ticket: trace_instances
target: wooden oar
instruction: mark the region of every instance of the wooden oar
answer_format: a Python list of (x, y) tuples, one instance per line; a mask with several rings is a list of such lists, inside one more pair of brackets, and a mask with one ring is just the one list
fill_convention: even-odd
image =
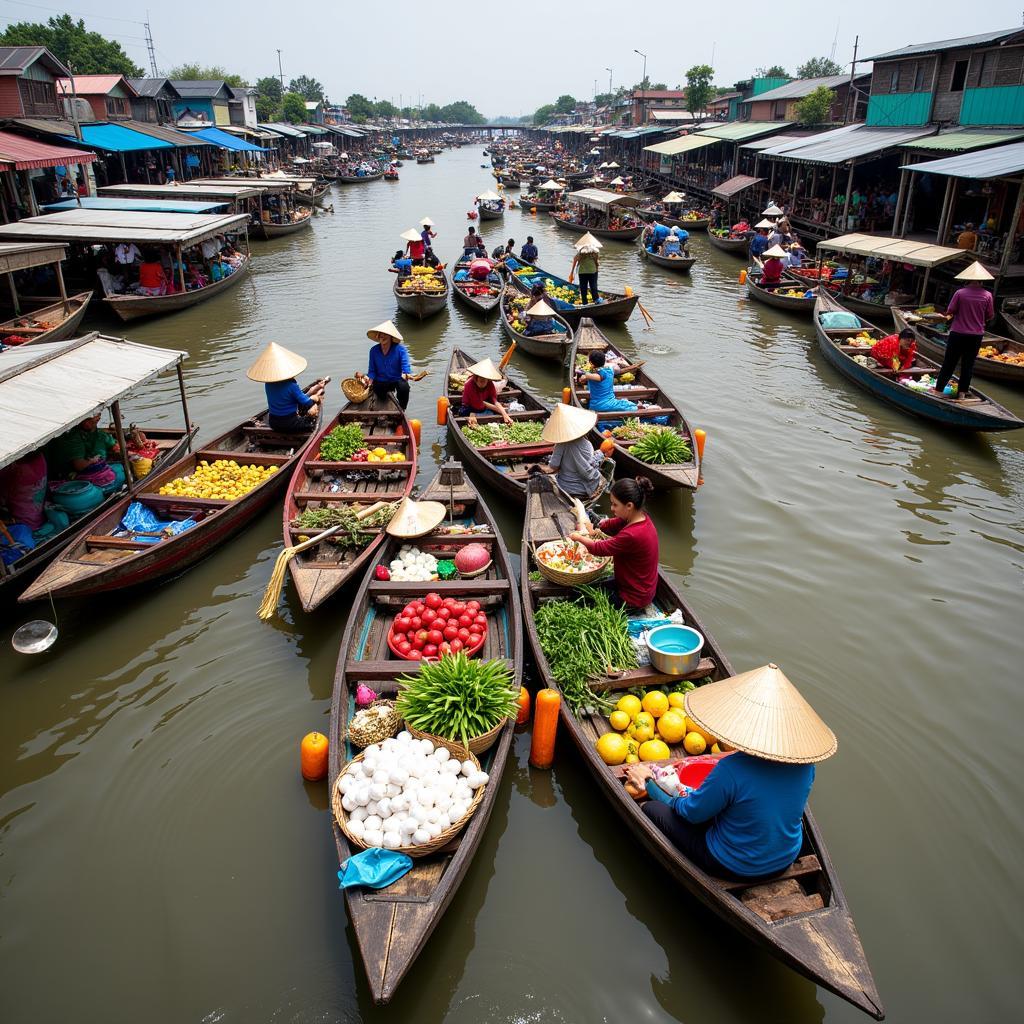
[(653, 322), (653, 317), (640, 301), (638, 300), (637, 305), (642, 314), (645, 318), (650, 326)]

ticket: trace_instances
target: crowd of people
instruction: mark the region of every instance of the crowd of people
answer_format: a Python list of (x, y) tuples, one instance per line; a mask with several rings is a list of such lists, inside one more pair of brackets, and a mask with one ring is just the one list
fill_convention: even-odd
[(223, 280), (236, 272), (247, 259), (227, 236), (219, 235), (182, 251), (180, 262), (171, 247), (147, 245), (141, 248), (130, 240), (105, 248), (97, 254), (98, 273), (105, 295), (136, 295), (157, 296), (196, 290)]

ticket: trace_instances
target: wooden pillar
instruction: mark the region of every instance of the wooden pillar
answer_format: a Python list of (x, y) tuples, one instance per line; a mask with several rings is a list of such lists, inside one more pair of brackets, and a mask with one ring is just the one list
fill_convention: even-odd
[(1008, 268), (1012, 251), (1014, 244), (1014, 240), (1024, 203), (1024, 178), (1020, 184), (1011, 220), (1008, 226), (1007, 236), (1000, 262), (998, 278), (995, 285), (997, 291), (1002, 279)]
[(114, 420), (115, 433), (121, 453), (121, 458), (125, 473), (125, 481), (129, 491), (134, 490), (134, 482), (121, 419), (119, 400), (112, 404), (111, 409)]
[(910, 170), (905, 169), (901, 171), (900, 183), (896, 207), (891, 234), (891, 237), (897, 237), (898, 228), (907, 196), (907, 189), (909, 180), (912, 173)]
[(191, 423), (188, 409), (186, 393), (183, 375), (182, 363), (179, 359), (177, 366), (177, 376), (185, 426), (187, 446), (189, 451), (192, 452)]
[(936, 239), (937, 244), (943, 244), (948, 225), (953, 196), (954, 187), (956, 179), (951, 176), (948, 179)]
[(128, 181), (128, 177), (125, 160), (124, 153), (122, 152), (118, 154), (121, 168), (122, 172), (123, 180), (126, 184)]
[(770, 177), (770, 181), (768, 193), (768, 198), (770, 202), (773, 201), (774, 193), (774, 187), (777, 162), (773, 160), (772, 163), (772, 172)]
[(179, 281), (182, 293), (186, 291), (183, 260), (181, 243), (175, 246), (175, 254), (178, 265), (178, 271)]
[(27, 171), (23, 171), (24, 180), (28, 198), (30, 214), (32, 216), (39, 216), (39, 209), (36, 200), (35, 194), (32, 185), (31, 178)]
[(66, 314), (70, 313), (71, 308), (66, 290), (65, 283), (63, 276), (61, 260), (55, 263), (55, 269), (59, 290), (65, 313)]
[(7, 273), (6, 275), (11, 295), (14, 311), (17, 316), (21, 314), (19, 299), (16, 288), (13, 273)]
[(905, 238), (909, 229), (910, 220), (912, 213), (914, 196), (913, 187), (914, 181), (913, 177), (914, 172), (911, 170), (907, 194), (905, 198), (900, 236)]
[(851, 160), (847, 181), (845, 199), (842, 220), (841, 232), (845, 234), (847, 231), (848, 215), (851, 199), (851, 194), (855, 165)]
[(923, 276), (922, 284), (918, 298), (918, 306), (923, 305), (925, 301), (925, 296), (931, 272), (931, 267), (925, 269), (925, 272)]
[(832, 215), (832, 204), (833, 204), (837, 175), (837, 166), (834, 166), (832, 175), (828, 205), (826, 213), (826, 224), (830, 223), (830, 219)]

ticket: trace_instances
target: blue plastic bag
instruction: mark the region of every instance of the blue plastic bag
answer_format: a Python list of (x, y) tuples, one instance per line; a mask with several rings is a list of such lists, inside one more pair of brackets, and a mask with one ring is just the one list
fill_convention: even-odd
[(378, 889), (385, 888), (400, 879), (411, 869), (413, 862), (409, 856), (396, 851), (373, 847), (352, 856), (345, 861), (337, 873), (340, 889), (359, 887)]
[[(138, 501), (130, 503), (120, 523), (120, 530), (129, 533), (162, 533), (168, 536), (175, 536), (191, 528), (196, 525), (196, 521), (191, 518), (180, 521), (164, 521), (158, 518), (150, 508)], [(155, 543), (162, 538), (156, 537), (138, 537), (138, 541)]]

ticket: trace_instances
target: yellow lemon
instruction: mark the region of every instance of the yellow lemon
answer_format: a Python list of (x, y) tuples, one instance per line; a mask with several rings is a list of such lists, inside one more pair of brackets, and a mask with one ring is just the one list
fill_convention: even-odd
[(688, 733), (694, 733), (698, 734), (703, 738), (705, 745), (711, 745), (718, 741), (706, 730), (699, 726), (691, 719), (687, 715), (685, 722)]
[(379, 457), (385, 457), (388, 453), (386, 449), (382, 447), (378, 447), (373, 450), (373, 454)]
[(639, 755), (630, 753), (626, 755), (625, 762), (627, 764), (634, 764), (639, 762)]
[(652, 739), (641, 744), (639, 751), (639, 759), (642, 761), (666, 760), (670, 758), (671, 753), (668, 747), (662, 740)]
[(627, 756), (627, 742), (622, 736), (614, 732), (603, 734), (597, 741), (596, 746), (598, 754), (607, 765), (616, 765), (621, 764)]
[(670, 708), (657, 722), (657, 731), (661, 738), (671, 745), (681, 742), (684, 738), (686, 733), (685, 718), (678, 710)]
[(668, 697), (662, 691), (651, 691), (644, 695), (642, 702), (643, 709), (655, 718), (661, 717), (669, 707)]
[(634, 717), (635, 724), (641, 727), (649, 727), (652, 731), (655, 726), (655, 722), (654, 717), (648, 712), (642, 711)]
[(711, 746), (710, 752), (713, 754), (719, 754), (723, 752), (719, 744), (720, 743), (716, 743)]
[(685, 736), (684, 743), (684, 748), (688, 754), (696, 756), (704, 753), (707, 748), (704, 738), (699, 732), (690, 732)]
[(635, 695), (629, 694), (624, 694), (618, 701), (616, 705), (617, 710), (625, 711), (631, 720), (640, 712), (642, 707), (641, 702)]
[(668, 695), (668, 699), (670, 707), (682, 710), (685, 710), (685, 694), (677, 691)]
[(654, 738), (654, 728), (651, 726), (634, 724), (628, 731), (629, 735), (640, 745)]
[(613, 729), (620, 732), (628, 728), (630, 724), (630, 717), (625, 711), (617, 710), (612, 712), (609, 717), (609, 721)]

